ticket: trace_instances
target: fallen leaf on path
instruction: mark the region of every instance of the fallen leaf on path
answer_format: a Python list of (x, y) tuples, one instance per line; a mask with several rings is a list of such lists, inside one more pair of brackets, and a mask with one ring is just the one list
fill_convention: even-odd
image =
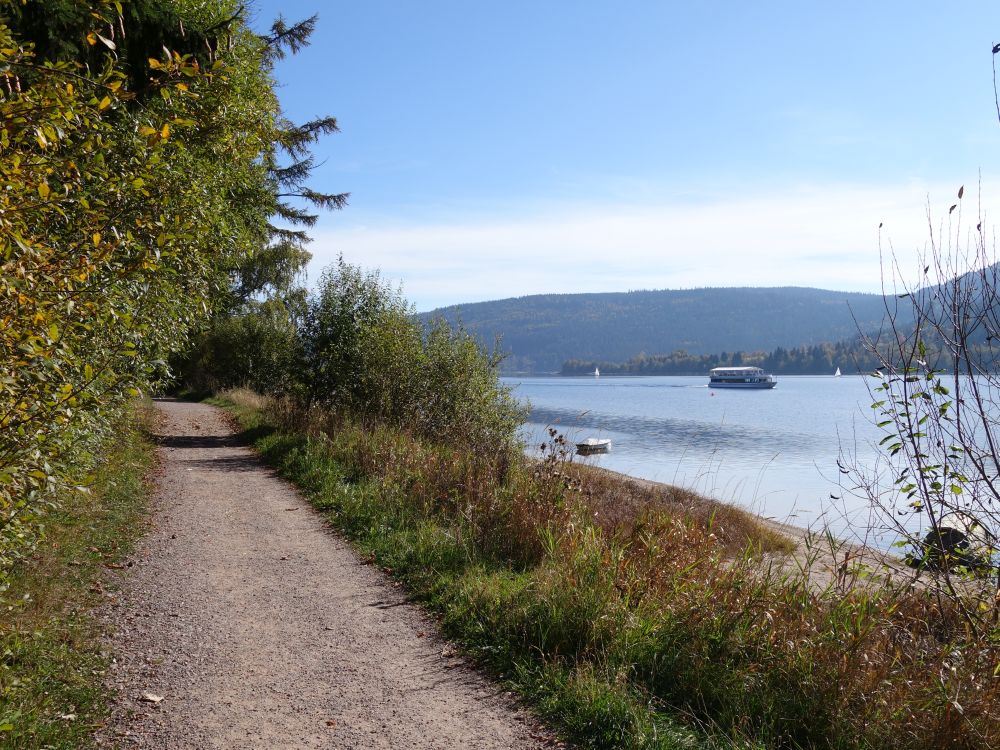
[(77, 715), (73, 713), (64, 714), (59, 716), (60, 720), (71, 721), (76, 720)]
[(291, 508), (286, 508), (283, 510), (288, 511), (296, 511), (300, 508), (294, 507), (289, 507)]
[(325, 722), (326, 726), (329, 727), (333, 728), (337, 726), (337, 722), (336, 720), (330, 719)]
[(139, 699), (140, 701), (150, 703), (157, 704), (161, 703), (165, 698), (152, 693), (144, 693)]

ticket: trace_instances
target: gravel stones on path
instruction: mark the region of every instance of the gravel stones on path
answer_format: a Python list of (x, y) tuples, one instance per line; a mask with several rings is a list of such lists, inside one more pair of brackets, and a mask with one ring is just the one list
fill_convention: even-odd
[(121, 592), (103, 614), (108, 626), (108, 647), (115, 660), (108, 678), (119, 696), (111, 719), (98, 736), (101, 745), (128, 748), (269, 748), (550, 748), (555, 741), (511, 698), (463, 662), (436, 634), (433, 621), (405, 600), (404, 591), (371, 566), (362, 565), (347, 545), (331, 532), (298, 494), (234, 439), (223, 412), (204, 404), (162, 400), (156, 404), (162, 416), (158, 430), (162, 464), (153, 505), (152, 526), (118, 580)]

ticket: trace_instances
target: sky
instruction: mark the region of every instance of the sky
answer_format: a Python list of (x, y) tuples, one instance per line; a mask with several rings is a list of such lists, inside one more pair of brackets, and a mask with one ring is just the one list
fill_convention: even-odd
[[(807, 286), (850, 291), (880, 291), (887, 257), (894, 253), (905, 276), (933, 242), (963, 248), (980, 217), (993, 240), (991, 213), (1000, 206), (1000, 120), (994, 90), (992, 45), (1000, 40), (1000, 2), (712, 2), (552, 0), (526, 2), (256, 0), (251, 3), (254, 27), (264, 31), (280, 13), (289, 22), (320, 15), (311, 46), (276, 66), (282, 107), (293, 122), (334, 114), (342, 130), (316, 146), (315, 190), (351, 193), (347, 209), (323, 215), (312, 232), (310, 283), (340, 255), (397, 283), (420, 312), (446, 305), (543, 293), (599, 292), (716, 286)], [(948, 211), (962, 185), (966, 194), (954, 214)]]

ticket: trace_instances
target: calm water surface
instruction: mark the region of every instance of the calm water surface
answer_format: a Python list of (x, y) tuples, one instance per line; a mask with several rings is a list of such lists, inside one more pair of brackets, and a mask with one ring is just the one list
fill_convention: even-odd
[(612, 439), (610, 454), (578, 459), (638, 477), (681, 485), (778, 519), (806, 526), (822, 519), (841, 529), (847, 516), (863, 513), (862, 504), (839, 489), (837, 460), (842, 448), (847, 448), (865, 463), (874, 461), (874, 444), (883, 435), (870, 423), (871, 401), (864, 377), (782, 376), (773, 391), (709, 390), (706, 377), (663, 377), (506, 378), (518, 398), (531, 403), (530, 423), (525, 427), (525, 441), (537, 447), (546, 437), (546, 428), (552, 425), (574, 442), (591, 436)]

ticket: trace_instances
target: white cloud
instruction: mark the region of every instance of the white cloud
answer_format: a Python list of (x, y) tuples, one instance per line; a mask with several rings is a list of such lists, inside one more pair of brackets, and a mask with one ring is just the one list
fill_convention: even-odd
[[(928, 245), (927, 198), (937, 219), (946, 218), (958, 186), (915, 183), (893, 187), (803, 186), (781, 192), (744, 189), (741, 194), (698, 200), (647, 202), (640, 206), (604, 205), (526, 211), (523, 217), (394, 225), (350, 224), (350, 209), (316, 230), (310, 274), (311, 280), (340, 253), (351, 263), (379, 269), (388, 280), (402, 280), (405, 294), (421, 311), (448, 304), (541, 293), (568, 293), (713, 286), (811, 286), (842, 290), (878, 291), (880, 282), (878, 223), (883, 222), (883, 245), (888, 250), (890, 241), (905, 268), (917, 266), (916, 254)], [(977, 193), (972, 185), (965, 193), (963, 225), (973, 228), (977, 221)], [(984, 181), (983, 196), (1000, 195)]]

